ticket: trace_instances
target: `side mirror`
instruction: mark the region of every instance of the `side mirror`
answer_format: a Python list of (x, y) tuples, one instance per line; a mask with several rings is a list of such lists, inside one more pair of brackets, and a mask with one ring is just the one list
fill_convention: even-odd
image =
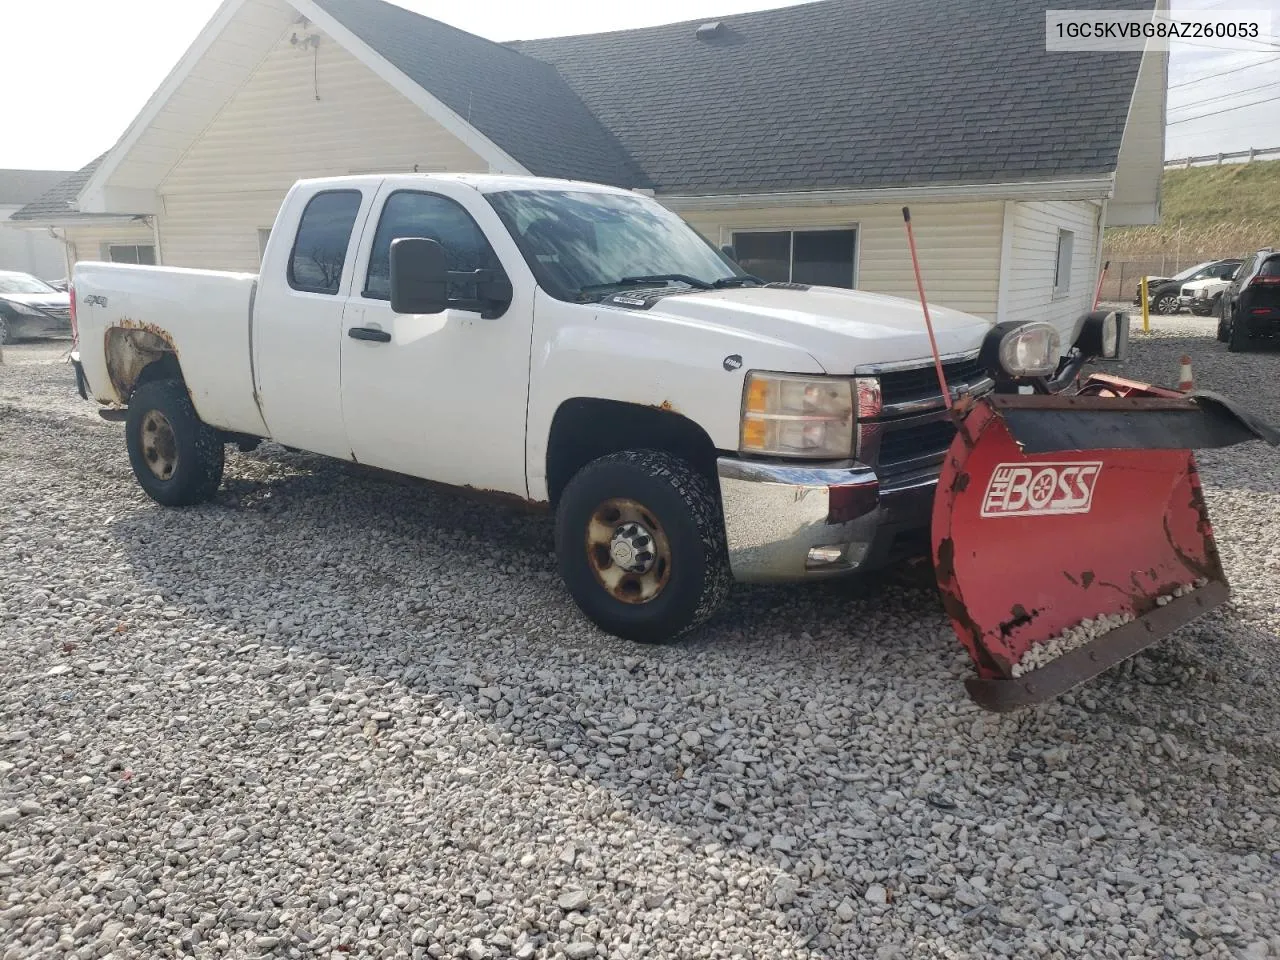
[(447, 290), (449, 279), (449, 270), (446, 252), (439, 242), (424, 238), (400, 238), (392, 241), (390, 248), (390, 282), (392, 311), (397, 314), (435, 314), (443, 312), (448, 306)]
[(1130, 318), (1128, 314), (1123, 312), (1098, 311), (1089, 314), (1085, 319), (1076, 340), (1075, 345), (1087, 360), (1098, 362), (1124, 362), (1128, 356)]
[(728, 258), (736, 263), (737, 261), (736, 248), (731, 244), (726, 244), (721, 246), (720, 250)]

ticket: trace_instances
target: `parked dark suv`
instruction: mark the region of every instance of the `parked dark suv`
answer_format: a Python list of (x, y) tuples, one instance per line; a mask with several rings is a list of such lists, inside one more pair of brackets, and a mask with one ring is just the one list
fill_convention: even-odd
[(1280, 253), (1271, 248), (1264, 248), (1247, 259), (1232, 283), (1223, 294), (1219, 302), (1218, 340), (1227, 343), (1231, 352), (1247, 351), (1255, 340), (1280, 335)]

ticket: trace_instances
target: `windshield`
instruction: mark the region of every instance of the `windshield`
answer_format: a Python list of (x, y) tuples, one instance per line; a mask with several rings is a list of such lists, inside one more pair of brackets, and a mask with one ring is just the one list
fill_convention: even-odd
[(0, 274), (0, 294), (26, 294), (57, 293), (53, 288), (34, 277), (23, 274)]
[(671, 282), (704, 287), (745, 274), (676, 214), (644, 196), (595, 192), (538, 190), (489, 193), (486, 197), (514, 238), (540, 285), (557, 299), (582, 302), (600, 298), (625, 287), (661, 286)]
[(1210, 261), (1196, 265), (1183, 271), (1170, 279), (1178, 281), (1189, 280), (1201, 271), (1208, 267), (1212, 266), (1214, 262)]

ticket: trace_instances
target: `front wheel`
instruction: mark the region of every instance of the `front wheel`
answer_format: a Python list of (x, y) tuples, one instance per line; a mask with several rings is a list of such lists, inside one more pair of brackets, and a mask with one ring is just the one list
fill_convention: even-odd
[(1178, 295), (1174, 294), (1162, 294), (1156, 298), (1154, 312), (1163, 315), (1172, 315), (1177, 313), (1179, 309)]
[(684, 460), (657, 450), (632, 450), (605, 456), (587, 465), (569, 482), (560, 498), (556, 521), (556, 548), (562, 577), (573, 599), (591, 620), (611, 634), (637, 642), (654, 643), (670, 640), (708, 620), (723, 602), (731, 585), (721, 510), (712, 482)]
[(174, 378), (143, 383), (131, 396), (126, 421), (126, 442), (131, 465), (138, 483), (151, 498), (166, 506), (186, 506), (210, 500), (218, 489), (223, 474), (225, 449), (219, 432), (200, 420), (183, 382)]

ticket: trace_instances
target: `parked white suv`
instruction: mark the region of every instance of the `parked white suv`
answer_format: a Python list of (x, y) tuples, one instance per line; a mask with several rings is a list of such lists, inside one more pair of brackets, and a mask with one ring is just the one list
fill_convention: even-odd
[(1197, 316), (1209, 316), (1215, 313), (1218, 302), (1223, 292), (1229, 287), (1239, 271), (1242, 261), (1238, 260), (1225, 260), (1214, 265), (1208, 276), (1183, 284), (1180, 291), (1179, 307), (1189, 309)]

